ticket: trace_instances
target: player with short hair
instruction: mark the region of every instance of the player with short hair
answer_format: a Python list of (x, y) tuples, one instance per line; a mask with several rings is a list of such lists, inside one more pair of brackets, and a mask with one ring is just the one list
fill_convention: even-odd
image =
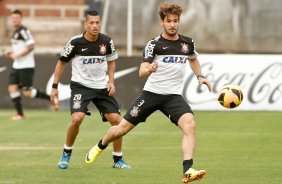
[(195, 121), (192, 110), (182, 97), (183, 81), (187, 68), (186, 64), (189, 63), (190, 67), (195, 74), (200, 84), (206, 84), (210, 92), (211, 88), (210, 82), (201, 74), (201, 68), (197, 58), (198, 54), (195, 49), (194, 41), (191, 38), (178, 34), (178, 30), (182, 9), (179, 5), (165, 2), (160, 5), (159, 13), (161, 26), (163, 27), (163, 33), (159, 36), (149, 41), (144, 50), (143, 61), (140, 66), (139, 75), (141, 78), (148, 77), (142, 92), (133, 105), (126, 113), (118, 126), (112, 126), (104, 137), (87, 154), (85, 158), (86, 163), (93, 163), (110, 142), (125, 135), (137, 125), (141, 122), (145, 122), (148, 116), (149, 116), (158, 109), (169, 118), (171, 122), (180, 128), (183, 133), (182, 145), (183, 159), (183, 169), (182, 182), (187, 183), (192, 181), (201, 179), (206, 174), (206, 170), (195, 170), (192, 168), (193, 162), (193, 156), (195, 148)]
[(11, 12), (11, 19), (12, 25), (15, 29), (11, 39), (12, 45), (12, 51), (5, 51), (4, 55), (7, 57), (12, 59), (13, 61), (12, 69), (10, 74), (9, 79), (8, 91), (16, 109), (17, 113), (16, 115), (12, 117), (12, 120), (20, 120), (24, 119), (24, 115), (22, 106), (21, 101), (21, 93), (26, 96), (33, 98), (39, 98), (44, 99), (50, 101), (50, 96), (45, 93), (40, 91), (33, 87), (33, 78), (35, 70), (35, 62), (33, 50), (34, 48), (34, 40), (29, 29), (22, 24), (23, 16), (21, 10), (15, 10)]
[[(121, 119), (119, 105), (113, 96), (115, 93), (114, 77), (115, 69), (115, 62), (118, 56), (113, 40), (107, 35), (100, 33), (101, 22), (99, 13), (96, 11), (89, 11), (86, 15), (84, 26), (85, 32), (82, 34), (74, 36), (67, 42), (60, 56), (55, 69), (54, 78), (51, 95), (51, 102), (54, 102), (54, 99), (58, 98), (58, 92), (57, 88), (66, 63), (72, 61), (71, 93), (70, 106), (72, 119), (68, 127), (66, 141), (61, 159), (58, 165), (60, 169), (67, 169), (72, 152), (74, 143), (79, 131), (79, 128), (86, 115), (90, 115), (87, 107), (90, 102), (93, 102), (101, 114), (103, 121), (109, 121), (111, 125), (117, 125)], [(114, 158), (113, 168), (131, 169), (131, 167), (124, 162), (122, 151), (122, 137), (113, 142), (113, 160)]]

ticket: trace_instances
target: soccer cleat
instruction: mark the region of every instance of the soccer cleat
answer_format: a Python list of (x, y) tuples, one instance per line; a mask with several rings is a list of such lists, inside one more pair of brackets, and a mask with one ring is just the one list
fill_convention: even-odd
[(24, 116), (19, 114), (15, 114), (17, 115), (12, 116), (11, 120), (16, 121), (25, 119), (24, 118)]
[(98, 144), (96, 144), (87, 154), (85, 158), (85, 162), (89, 164), (95, 161), (99, 156), (101, 154), (103, 150), (98, 147)]
[(59, 163), (58, 162), (58, 167), (61, 169), (67, 169), (68, 167), (69, 162), (70, 158), (70, 154), (68, 154), (64, 152)]
[(117, 168), (129, 170), (133, 168), (132, 167), (126, 164), (124, 160), (122, 158), (121, 160), (117, 161), (119, 162), (113, 163), (112, 167), (113, 165), (113, 168)]
[(200, 171), (195, 170), (192, 168), (191, 168), (185, 172), (182, 177), (182, 182), (184, 183), (188, 183), (193, 181), (202, 179), (203, 177), (206, 173), (206, 171), (204, 170), (198, 170)]

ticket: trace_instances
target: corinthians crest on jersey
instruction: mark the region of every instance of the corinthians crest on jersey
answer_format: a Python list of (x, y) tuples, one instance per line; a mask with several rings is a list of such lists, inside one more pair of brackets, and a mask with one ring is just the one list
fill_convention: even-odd
[(99, 52), (104, 55), (106, 52), (106, 45), (104, 44), (100, 45), (99, 44), (100, 50)]
[(181, 49), (182, 52), (186, 54), (188, 53), (189, 47), (188, 49), (188, 44), (186, 43), (181, 43), (182, 48)]

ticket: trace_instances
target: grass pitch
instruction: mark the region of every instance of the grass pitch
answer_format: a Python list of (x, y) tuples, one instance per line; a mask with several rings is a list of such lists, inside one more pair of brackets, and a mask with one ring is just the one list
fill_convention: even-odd
[[(22, 121), (12, 121), (8, 119), (13, 115), (14, 110), (0, 110), (0, 184), (60, 184), (64, 183), (73, 184), (133, 184), (165, 184), (180, 183), (182, 170), (181, 133), (180, 129), (175, 126), (161, 113), (157, 112), (148, 118), (146, 123), (140, 124), (124, 138), (123, 152), (127, 163), (133, 167), (132, 171), (111, 169), (112, 159), (111, 153), (112, 145), (108, 147), (94, 164), (88, 165), (84, 163), (84, 158), (89, 149), (103, 136), (109, 127), (109, 123), (102, 123), (99, 115), (96, 110), (82, 123), (75, 145), (69, 168), (65, 170), (58, 169), (57, 164), (60, 158), (66, 135), (66, 128), (70, 120), (69, 111), (54, 112), (41, 110), (26, 110), (27, 119)], [(282, 184), (282, 178), (281, 174), (282, 168), (282, 112), (248, 112), (228, 111), (226, 112), (195, 112), (197, 124), (197, 145), (194, 160), (194, 169), (207, 169), (207, 174), (203, 180), (195, 183), (218, 184)]]

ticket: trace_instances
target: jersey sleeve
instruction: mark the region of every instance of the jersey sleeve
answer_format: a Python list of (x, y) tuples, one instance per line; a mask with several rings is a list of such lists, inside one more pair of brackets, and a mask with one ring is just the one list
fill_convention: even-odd
[(64, 47), (60, 54), (59, 59), (60, 60), (65, 62), (69, 62), (75, 55), (75, 46), (73, 42), (73, 40), (69, 40)]
[(188, 59), (192, 59), (192, 60), (196, 58), (197, 58), (198, 54), (195, 48), (195, 45), (193, 40), (192, 39), (189, 45), (188, 58)]
[(108, 52), (106, 56), (107, 61), (112, 61), (117, 59), (118, 57), (118, 56), (114, 43), (112, 39), (111, 39), (109, 43), (109, 48)]
[(152, 40), (148, 42), (143, 52), (143, 62), (148, 62), (152, 63), (154, 59), (156, 52), (156, 44), (154, 40)]
[(22, 38), (23, 38), (27, 45), (29, 45), (34, 44), (34, 40), (31, 34), (30, 30), (26, 29), (23, 29), (19, 32)]

